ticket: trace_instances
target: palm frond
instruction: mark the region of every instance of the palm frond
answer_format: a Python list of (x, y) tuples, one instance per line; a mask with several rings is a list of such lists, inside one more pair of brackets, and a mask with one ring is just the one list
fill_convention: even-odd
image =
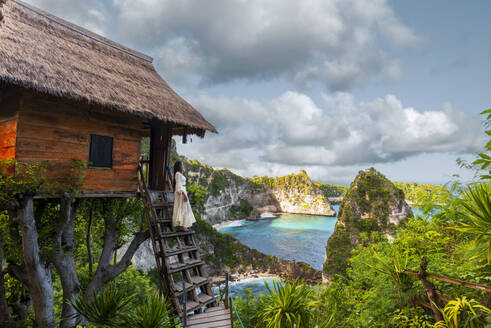
[(469, 187), (464, 197), (460, 202), (462, 209), (459, 213), (464, 219), (464, 221), (455, 225), (453, 229), (470, 234), (474, 236), (473, 246), (478, 252), (480, 258), (485, 258), (489, 264), (491, 262), (491, 184), (482, 183)]
[(133, 297), (133, 294), (124, 288), (118, 287), (114, 284), (110, 284), (97, 294), (93, 294), (93, 300), (90, 301), (81, 296), (75, 300), (71, 304), (77, 313), (75, 316), (79, 317), (82, 316), (87, 319), (88, 322), (98, 327), (121, 327), (124, 323), (121, 315), (128, 311)]

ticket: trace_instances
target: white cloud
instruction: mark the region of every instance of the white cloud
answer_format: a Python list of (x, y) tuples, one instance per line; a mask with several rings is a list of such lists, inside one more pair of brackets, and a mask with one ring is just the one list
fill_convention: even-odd
[(155, 64), (169, 81), (187, 86), (202, 83), (224, 83), (234, 80), (262, 81), (283, 78), (293, 82), (300, 88), (319, 83), (334, 91), (347, 90), (365, 82), (380, 78), (394, 80), (402, 76), (402, 68), (397, 58), (389, 56), (393, 49), (411, 49), (421, 46), (423, 39), (399, 21), (386, 0), (311, 0), (307, 1), (287, 0), (226, 0), (188, 0), (184, 1), (164, 0), (89, 0), (85, 1), (65, 0), (30, 0), (33, 4), (82, 26), (150, 54), (155, 58)]
[(399, 21), (385, 0), (316, 0), (308, 1), (286, 0), (249, 0), (208, 1), (192, 0), (184, 1), (162, 0), (112, 0), (118, 14), (116, 27), (121, 36), (137, 46), (154, 52), (158, 66), (162, 68), (165, 76), (173, 81), (181, 80), (183, 76), (196, 75), (202, 82), (219, 83), (237, 79), (259, 80), (286, 77), (293, 80), (301, 87), (315, 81), (325, 84), (332, 90), (345, 90), (379, 75), (394, 79), (402, 74), (397, 60), (387, 55), (387, 49), (394, 47), (414, 48), (421, 45), (421, 38)]
[(214, 97), (204, 94), (188, 98), (207, 118), (216, 125), (220, 133), (216, 135), (209, 135), (204, 139), (182, 148), (186, 155), (199, 159), (215, 166), (232, 168), (247, 175), (255, 175), (292, 170), (308, 167), (316, 173), (326, 167), (353, 166), (361, 167), (378, 163), (391, 163), (426, 153), (470, 153), (482, 148), (483, 140), (478, 118), (472, 118), (463, 112), (456, 110), (448, 103), (435, 110), (417, 110), (403, 105), (397, 97), (391, 95), (364, 102), (356, 102), (350, 93), (338, 93), (333, 96), (324, 96), (325, 104), (323, 108), (314, 103), (311, 98), (303, 94), (289, 91), (276, 98), (260, 101), (247, 100), (242, 98)]

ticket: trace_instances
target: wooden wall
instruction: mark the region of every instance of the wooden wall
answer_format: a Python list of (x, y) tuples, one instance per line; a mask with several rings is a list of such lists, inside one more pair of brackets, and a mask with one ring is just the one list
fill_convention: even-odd
[(15, 150), (17, 126), (17, 112), (19, 104), (19, 99), (20, 95), (16, 92), (7, 93), (5, 89), (0, 92), (0, 159), (15, 159)]
[(25, 91), (21, 99), (16, 142), (16, 159), (23, 162), (50, 161), (49, 177), (55, 179), (67, 173), (75, 159), (88, 163), (89, 158), (90, 134), (96, 134), (114, 137), (113, 146), (113, 168), (91, 168), (87, 170), (84, 185), (84, 193), (95, 194), (134, 193), (137, 189), (137, 167), (141, 138), (149, 133), (144, 130), (142, 121), (132, 116), (110, 111), (104, 111), (97, 107), (76, 102)]
[(0, 159), (15, 159), (15, 148), (16, 138), (17, 122), (17, 118), (16, 114), (11, 116), (0, 116)]

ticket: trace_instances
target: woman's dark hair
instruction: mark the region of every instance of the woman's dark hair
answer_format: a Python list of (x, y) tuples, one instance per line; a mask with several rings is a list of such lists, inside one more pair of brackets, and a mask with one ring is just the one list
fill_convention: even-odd
[(175, 192), (176, 184), (176, 173), (181, 171), (181, 170), (183, 167), (183, 163), (180, 161), (176, 161), (174, 165), (173, 172), (173, 189)]

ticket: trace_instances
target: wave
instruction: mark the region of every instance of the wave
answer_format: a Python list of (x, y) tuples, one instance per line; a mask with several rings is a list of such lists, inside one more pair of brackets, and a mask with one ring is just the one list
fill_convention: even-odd
[(227, 221), (217, 224), (213, 225), (213, 227), (217, 230), (224, 229), (222, 228), (229, 227), (239, 227), (245, 225), (246, 221), (247, 220), (235, 220), (233, 221)]

